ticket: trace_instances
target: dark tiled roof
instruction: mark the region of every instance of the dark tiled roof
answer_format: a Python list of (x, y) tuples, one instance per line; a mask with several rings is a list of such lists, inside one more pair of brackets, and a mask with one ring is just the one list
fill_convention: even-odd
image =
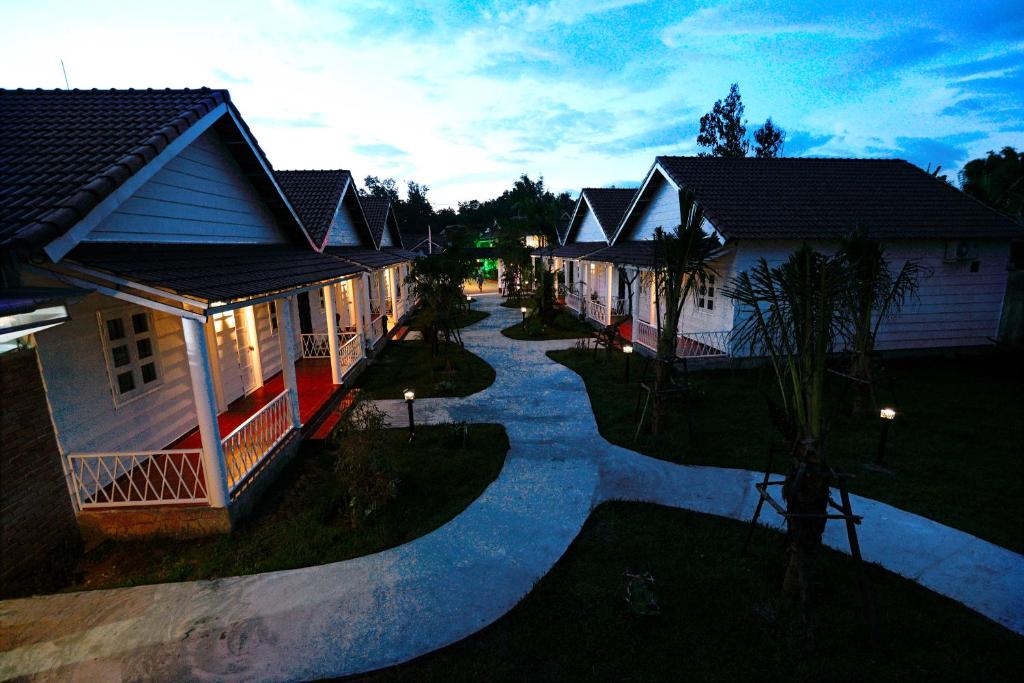
[(563, 246), (554, 247), (550, 256), (573, 259), (578, 258), (608, 246), (606, 242), (602, 241), (595, 241), (591, 242), (572, 242)]
[(90, 295), (90, 291), (79, 288), (63, 287), (6, 287), (0, 290), (0, 316), (8, 316), (35, 311), (40, 308), (64, 304), (70, 299), (75, 299)]
[[(235, 111), (226, 90), (201, 89), (173, 90), (0, 90), (0, 235), (0, 246), (42, 247), (64, 233), (211, 110), (225, 103)], [(286, 204), (273, 196), (277, 192), (270, 180), (253, 181), (277, 217), (293, 222)], [(271, 167), (257, 144), (253, 167), (262, 162)], [(239, 115), (244, 133), (255, 141)]]
[(289, 170), (274, 172), (279, 183), (299, 215), (316, 245), (322, 244), (327, 235), (350, 174), (345, 170)]
[(589, 253), (584, 260), (610, 263), (624, 265), (630, 265), (646, 267), (652, 266), (654, 262), (654, 243), (651, 239), (643, 241), (621, 241), (611, 246)]
[(586, 197), (607, 239), (612, 240), (621, 220), (637, 191), (633, 188), (583, 188), (582, 193)]
[(358, 266), (314, 251), (307, 246), (277, 245), (238, 245), (83, 243), (71, 251), (66, 258), (96, 270), (111, 273), (132, 281), (211, 301), (228, 301), (290, 289), (332, 278), (365, 271)]
[(373, 269), (381, 268), (405, 261), (410, 259), (399, 255), (392, 250), (378, 250), (359, 247), (336, 247), (328, 246), (323, 252), (332, 256), (341, 258), (365, 267)]
[(386, 247), (382, 250), (400, 257), (404, 260), (414, 260), (420, 257), (422, 255), (404, 248), (392, 247)]
[(691, 188), (708, 218), (726, 238), (820, 239), (841, 236), (860, 224), (880, 238), (913, 237), (937, 237), (942, 238), (1024, 236), (1024, 228), (904, 160), (801, 158), (766, 159), (660, 156), (657, 161), (678, 185)]
[(375, 244), (379, 245), (386, 227), (391, 201), (385, 198), (370, 196), (360, 196), (359, 199), (361, 205), (368, 225)]

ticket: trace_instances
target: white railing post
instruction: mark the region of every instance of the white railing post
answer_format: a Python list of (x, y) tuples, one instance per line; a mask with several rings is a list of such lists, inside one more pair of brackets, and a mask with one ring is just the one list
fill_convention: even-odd
[(206, 330), (202, 323), (188, 318), (182, 318), (183, 332), (202, 447), (202, 454), (207, 494), (211, 507), (222, 508), (227, 506), (229, 498), (221, 438), (217, 417), (216, 400), (213, 384), (211, 366), (207, 350)]
[(606, 325), (610, 325), (612, 321), (613, 293), (613, 286), (614, 266), (610, 262), (606, 267), (606, 295), (605, 299), (606, 305), (605, 319), (604, 322)]
[(328, 285), (323, 288), (323, 292), (325, 301), (325, 312), (327, 320), (328, 349), (331, 363), (332, 377), (333, 384), (342, 384), (342, 375), (340, 365), (336, 308), (333, 285)]
[[(278, 317), (281, 333), (279, 337), (283, 383), (288, 392), (292, 426), (297, 429), (301, 427), (301, 418), (299, 408), (297, 380), (295, 371), (296, 357), (296, 339), (294, 323), (290, 315), (282, 315), (281, 307), (278, 308)], [(284, 308), (290, 309), (293, 297), (284, 297), (276, 300), (276, 303), (284, 302)]]

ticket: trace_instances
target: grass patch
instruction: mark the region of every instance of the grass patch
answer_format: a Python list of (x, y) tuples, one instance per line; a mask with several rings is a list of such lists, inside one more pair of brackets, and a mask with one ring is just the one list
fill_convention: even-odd
[[(891, 475), (865, 470), (862, 465), (874, 461), (882, 420), (850, 418), (848, 408), (852, 393), (843, 394), (842, 380), (832, 379), (827, 389), (833, 425), (828, 442), (830, 460), (835, 467), (855, 474), (849, 490), (922, 515), (1015, 550), (1024, 551), (1024, 534), (1017, 515), (1007, 513), (1024, 507), (1024, 458), (1019, 447), (1024, 421), (1020, 407), (1024, 402), (1024, 384), (1005, 357), (989, 355), (958, 358), (923, 358), (892, 360), (888, 363), (901, 412), (890, 429), (886, 459), (896, 473)], [(635, 409), (644, 359), (632, 358), (631, 384), (624, 384), (623, 353), (613, 353), (609, 362), (603, 351), (596, 356), (571, 350), (548, 352), (549, 357), (575, 370), (584, 379), (600, 432), (609, 441), (658, 458), (680, 463), (761, 470), (766, 466), (768, 445), (778, 439), (761, 392), (776, 392), (769, 369), (690, 373), (704, 397), (693, 409), (694, 439), (689, 435), (685, 410), (673, 405), (666, 431), (656, 437), (644, 433), (635, 441)], [(881, 391), (879, 401), (892, 401), (892, 397)], [(786, 463), (777, 462), (775, 469), (781, 472)]]
[[(861, 601), (851, 560), (828, 549), (818, 559), (815, 622), (816, 649), (808, 651), (797, 615), (779, 599), (781, 535), (765, 531), (753, 553), (745, 557), (738, 553), (747, 527), (742, 523), (668, 508), (632, 503), (609, 503), (598, 507), (566, 554), (521, 603), (499, 621), (463, 641), (409, 663), (364, 677), (370, 680), (881, 680), (1000, 680), (1019, 668), (1024, 652), (1024, 639), (954, 602), (873, 565), (867, 569), (879, 617), (880, 647), (873, 651), (865, 645)], [(660, 616), (642, 616), (630, 610), (625, 599), (626, 572), (653, 574)]]
[(453, 344), (447, 346), (441, 341), (441, 354), (431, 359), (429, 343), (425, 340), (407, 340), (390, 343), (359, 378), (356, 385), (361, 389), (362, 398), (378, 399), (401, 398), (404, 389), (411, 388), (415, 390), (417, 398), (448, 396), (467, 396), (480, 391), (492, 384), (496, 376), (493, 368), (478, 356)]
[(236, 527), (229, 535), (197, 540), (108, 541), (87, 553), (79, 569), (81, 578), (69, 590), (94, 589), (251, 574), (324, 564), (369, 554), (405, 543), (438, 528), (467, 507), (499, 474), (509, 445), (503, 426), (470, 424), (466, 448), (453, 448), (446, 425), (418, 427), (416, 442), (409, 445), (406, 429), (385, 430), (389, 462), (399, 480), (399, 496), (357, 530), (350, 527), (341, 489), (334, 471), (335, 456), (318, 445), (307, 444), (261, 501), (256, 514)]
[(522, 322), (516, 324), (501, 331), (503, 335), (509, 338), (519, 340), (543, 340), (570, 339), (590, 336), (594, 329), (589, 325), (579, 319), (578, 315), (561, 308), (557, 308), (551, 324), (543, 325), (538, 318), (527, 318), (525, 330)]
[(513, 308), (518, 309), (524, 306), (528, 308), (533, 308), (536, 304), (535, 298), (532, 294), (515, 298), (505, 298), (500, 305), (507, 308)]

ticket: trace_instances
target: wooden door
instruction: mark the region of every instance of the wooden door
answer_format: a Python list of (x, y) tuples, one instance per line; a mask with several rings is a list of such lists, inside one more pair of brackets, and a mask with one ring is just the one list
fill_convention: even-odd
[(239, 367), (244, 393), (248, 394), (261, 384), (259, 376), (259, 363), (257, 347), (257, 340), (251, 317), (251, 309), (241, 309), (233, 312), (235, 320), (235, 336)]

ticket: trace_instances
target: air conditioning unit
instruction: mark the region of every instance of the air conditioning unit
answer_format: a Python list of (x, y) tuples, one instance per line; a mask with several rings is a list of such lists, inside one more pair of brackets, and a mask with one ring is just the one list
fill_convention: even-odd
[(952, 240), (945, 243), (944, 261), (948, 263), (967, 261), (977, 258), (977, 246), (975, 242), (963, 240)]

